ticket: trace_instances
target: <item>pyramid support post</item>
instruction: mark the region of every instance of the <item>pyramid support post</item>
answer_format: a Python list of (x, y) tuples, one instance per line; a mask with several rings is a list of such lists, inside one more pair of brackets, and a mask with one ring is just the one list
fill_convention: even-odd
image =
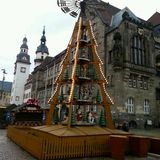
[(72, 78), (71, 91), (69, 97), (69, 111), (68, 124), (68, 128), (72, 127), (71, 126), (71, 121), (72, 109), (72, 105), (74, 90), (75, 83), (76, 73), (77, 60), (79, 48), (79, 43), (81, 31), (82, 22), (82, 18), (80, 18), (78, 27), (77, 40), (76, 50), (75, 52), (74, 63), (72, 73)]

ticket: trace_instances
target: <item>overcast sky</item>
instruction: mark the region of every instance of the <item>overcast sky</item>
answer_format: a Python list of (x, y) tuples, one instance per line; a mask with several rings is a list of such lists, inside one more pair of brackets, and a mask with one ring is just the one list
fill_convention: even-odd
[[(1, 23), (0, 30), (0, 81), (3, 75), (1, 69), (5, 68), (7, 73), (5, 77), (6, 77), (5, 81), (13, 81), (14, 62), (15, 64), (17, 54), (20, 52), (20, 47), (22, 43), (23, 38), (26, 36), (28, 40), (29, 54), (31, 58), (31, 62), (32, 64), (30, 72), (34, 71), (33, 70), (35, 54), (38, 45), (40, 45), (40, 39), (42, 35), (43, 27), (44, 25), (46, 29), (46, 36), (47, 40), (46, 44), (49, 50), (50, 56), (54, 56), (66, 48), (70, 39), (72, 32), (76, 19), (68, 15), (64, 14), (61, 10), (57, 5), (57, 0), (0, 0), (0, 25)], [(118, 8), (122, 9), (127, 6), (135, 15), (145, 20), (146, 20), (157, 11), (160, 12), (160, 0), (102, 0), (108, 2), (112, 5)]]

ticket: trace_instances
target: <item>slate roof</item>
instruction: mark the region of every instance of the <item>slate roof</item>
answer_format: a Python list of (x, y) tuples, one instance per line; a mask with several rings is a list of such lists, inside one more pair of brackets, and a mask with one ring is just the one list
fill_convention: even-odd
[(41, 36), (41, 40), (40, 38), (41, 43), (37, 48), (36, 53), (40, 52), (43, 53), (47, 53), (49, 56), (49, 52), (47, 47), (46, 44), (45, 30), (45, 29), (44, 27), (42, 38)]
[(155, 26), (159, 24), (160, 24), (160, 13), (158, 12), (157, 12), (153, 14), (147, 21), (151, 23)]
[(127, 12), (128, 16), (133, 19), (139, 22), (141, 22), (141, 20), (133, 14), (133, 12), (127, 7), (125, 7), (125, 8), (119, 11), (119, 12), (112, 16), (111, 26), (110, 24), (110, 26), (114, 28), (119, 26), (121, 22), (123, 19), (123, 17), (122, 17), (125, 12)]
[(34, 73), (38, 71), (42, 71), (45, 70), (46, 66), (48, 66), (48, 64), (55, 58), (48, 56), (42, 61), (42, 62), (39, 66), (35, 67), (33, 72), (31, 73)]
[[(4, 81), (5, 82), (1, 81), (0, 82), (0, 90), (4, 89), (2, 90), (6, 92), (11, 92), (12, 86), (12, 82), (8, 82)], [(2, 89), (2, 85), (3, 83), (3, 87)]]
[[(22, 52), (17, 55), (16, 63), (19, 62), (26, 63), (27, 64), (31, 64), (30, 61), (30, 56), (28, 54), (24, 53), (22, 53)], [(22, 58), (25, 57), (25, 59)]]
[(31, 73), (34, 73), (38, 71), (41, 71), (46, 70), (46, 66), (50, 67), (54, 65), (55, 64), (56, 64), (62, 61), (62, 57), (65, 55), (66, 51), (66, 49), (64, 50), (54, 57), (48, 56), (46, 57), (40, 65), (33, 69), (35, 70)]
[(102, 22), (106, 24), (106, 25), (110, 25), (111, 20), (113, 15), (115, 15), (118, 11), (119, 13), (120, 9), (116, 7), (111, 5), (111, 4), (103, 2), (104, 1), (101, 1), (99, 2), (102, 7), (100, 8), (101, 7), (97, 7), (96, 11), (100, 18), (101, 18)]

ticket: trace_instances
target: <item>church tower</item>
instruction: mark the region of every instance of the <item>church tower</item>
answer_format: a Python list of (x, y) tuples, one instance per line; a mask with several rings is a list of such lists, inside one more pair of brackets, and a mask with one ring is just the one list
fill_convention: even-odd
[(17, 56), (15, 64), (14, 75), (13, 83), (12, 88), (11, 95), (11, 99), (10, 103), (12, 104), (21, 105), (23, 103), (24, 87), (24, 86), (29, 75), (30, 69), (30, 55), (29, 57), (28, 52), (27, 37), (23, 38), (23, 43), (20, 48), (20, 52)]
[(35, 67), (39, 66), (43, 61), (49, 54), (48, 47), (47, 49), (46, 42), (45, 32), (45, 28), (44, 26), (43, 33), (43, 34), (40, 40), (41, 40), (41, 44), (37, 47), (36, 53), (36, 57), (34, 61), (35, 63)]

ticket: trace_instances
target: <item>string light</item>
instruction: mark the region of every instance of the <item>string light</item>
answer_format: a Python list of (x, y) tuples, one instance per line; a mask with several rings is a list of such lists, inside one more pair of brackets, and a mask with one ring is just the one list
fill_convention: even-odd
[[(103, 63), (97, 52), (97, 48), (96, 47), (98, 46), (94, 35), (91, 23), (91, 21), (89, 21), (90, 29), (92, 36), (94, 40), (94, 43), (97, 45), (94, 45), (94, 51), (100, 63), (99, 64), (99, 68), (103, 78), (107, 84), (108, 84), (108, 83), (107, 79), (106, 79), (101, 66), (103, 65)], [(105, 87), (105, 83), (103, 83), (103, 89), (106, 95), (109, 99), (112, 104), (114, 104), (113, 101), (107, 92)]]
[(114, 104), (113, 100), (111, 98), (107, 92), (105, 86), (104, 82), (103, 84), (103, 88), (106, 95), (109, 99), (112, 104)]
[(58, 89), (59, 83), (57, 83), (56, 87), (53, 94), (52, 95), (50, 99), (49, 97), (48, 103), (50, 104), (56, 93)]
[(108, 83), (107, 79), (106, 79), (102, 69), (101, 65), (99, 64), (100, 71), (102, 75), (104, 80), (105, 80), (106, 84), (108, 84)]
[(98, 46), (94, 33), (92, 27), (91, 21), (89, 19), (89, 25), (90, 27), (89, 28), (93, 38), (93, 40), (96, 45), (97, 46)]
[(72, 80), (71, 91), (69, 97), (69, 103), (71, 103), (74, 89), (75, 81), (75, 75), (77, 63), (78, 52), (79, 46), (80, 34), (82, 22), (82, 19), (80, 18), (79, 26), (78, 29), (77, 44), (75, 53), (74, 58), (74, 63), (72, 73)]
[(55, 81), (55, 85), (56, 84), (62, 74), (63, 69), (65, 62), (66, 59), (68, 59), (68, 56), (70, 52), (69, 53), (71, 45), (71, 39), (68, 45), (67, 50), (67, 51), (62, 61), (60, 66), (60, 70), (58, 75)]

